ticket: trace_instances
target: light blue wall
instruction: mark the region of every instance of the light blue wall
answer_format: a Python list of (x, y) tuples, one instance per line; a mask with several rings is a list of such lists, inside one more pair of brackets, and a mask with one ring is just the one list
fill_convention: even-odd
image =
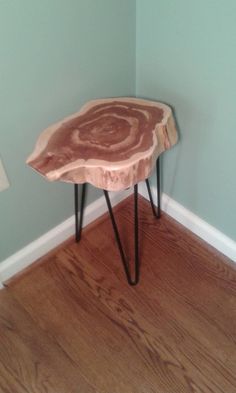
[[(137, 96), (161, 100), (174, 106), (180, 129), (181, 140), (178, 146), (163, 156), (163, 191), (235, 240), (236, 215), (235, 211), (236, 189), (235, 173), (236, 123), (235, 99), (236, 95), (236, 2), (232, 0), (200, 0), (196, 2), (184, 0), (138, 0), (136, 5), (134, 0), (69, 0), (42, 0), (38, 2), (30, 0), (0, 0), (0, 152), (12, 186), (0, 194), (0, 261), (38, 237), (68, 217), (73, 213), (73, 196), (71, 186), (59, 183), (49, 184), (26, 167), (24, 162), (41, 130), (50, 124), (75, 111), (87, 100), (92, 98), (135, 94), (135, 71)], [(91, 188), (90, 201), (94, 200), (99, 194)], [(137, 33), (135, 38), (135, 6), (137, 7)]]
[(163, 156), (164, 191), (187, 208), (232, 238), (236, 239), (236, 108), (236, 0), (200, 0), (196, 1), (186, 0), (137, 0), (137, 71), (136, 92), (138, 96), (161, 100), (174, 106), (180, 129), (181, 140), (178, 146)]
[[(11, 185), (9, 189), (0, 193), (0, 261), (12, 254), (73, 214), (73, 190), (70, 185), (56, 183), (51, 185), (24, 165), (25, 159), (31, 151), (37, 136), (42, 129), (65, 116), (74, 112), (87, 100), (98, 97), (126, 95), (135, 95), (135, 0), (68, 0), (42, 0), (38, 1), (26, 0), (0, 0), (0, 153), (7, 171)], [(91, 189), (90, 200), (95, 199), (99, 194)]]

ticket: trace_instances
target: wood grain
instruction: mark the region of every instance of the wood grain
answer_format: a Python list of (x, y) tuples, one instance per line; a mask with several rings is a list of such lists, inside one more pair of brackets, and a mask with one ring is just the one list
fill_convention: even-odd
[(54, 343), (46, 333), (35, 324), (31, 317), (17, 301), (7, 289), (0, 293), (1, 298), (0, 307), (0, 335), (1, 339), (0, 366), (0, 391), (5, 393), (5, 391), (16, 392), (27, 392), (32, 393), (45, 392), (50, 393), (55, 392), (66, 392), (69, 384), (70, 388), (70, 392), (78, 392), (78, 388), (85, 392), (94, 393), (96, 390), (91, 383), (87, 382), (86, 380), (71, 360), (64, 352), (62, 348)]
[[(157, 221), (152, 215), (150, 205), (140, 197), (140, 231), (142, 266), (141, 281), (137, 287), (129, 287), (125, 280), (109, 219), (104, 217), (86, 229), (79, 244), (71, 242), (58, 249), (41, 263), (37, 264), (25, 273), (9, 283), (7, 288), (0, 293), (0, 327), (1, 331), (0, 374), (0, 392), (45, 392), (154, 393), (234, 393), (236, 389), (236, 272), (227, 259), (197, 238), (166, 215)], [(132, 198), (116, 208), (116, 215), (128, 256), (132, 259)]]
[(26, 161), (29, 165), (48, 180), (53, 181), (58, 180), (75, 183), (90, 183), (99, 188), (115, 191), (125, 189), (149, 177), (160, 154), (174, 145), (178, 139), (174, 118), (170, 107), (159, 102), (129, 97), (101, 99), (90, 101), (82, 107), (80, 111), (49, 127), (41, 133), (36, 143), (34, 151)]

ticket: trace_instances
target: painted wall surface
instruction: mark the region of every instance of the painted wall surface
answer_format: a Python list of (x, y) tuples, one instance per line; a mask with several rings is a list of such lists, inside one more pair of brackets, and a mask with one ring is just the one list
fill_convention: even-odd
[[(37, 136), (43, 128), (80, 108), (85, 101), (93, 98), (135, 94), (135, 69), (136, 71), (136, 96), (159, 100), (172, 104), (175, 110), (180, 130), (180, 144), (163, 156), (163, 190), (177, 201), (232, 238), (236, 237), (236, 214), (235, 210), (236, 190), (235, 172), (236, 164), (236, 113), (235, 109), (236, 85), (236, 2), (232, 0), (169, 1), (157, 0), (123, 0), (69, 0), (55, 0), (35, 2), (28, 0), (1, 0), (0, 8), (0, 153), (11, 184), (10, 188), (0, 193), (0, 262), (73, 214), (73, 190), (71, 186), (59, 183), (49, 184), (24, 164), (26, 158), (31, 151)], [(89, 202), (101, 195), (91, 187)], [(137, 29), (135, 38), (135, 8)]]
[[(0, 193), (0, 262), (4, 259), (46, 232), (73, 214), (73, 188), (69, 185), (57, 183), (49, 184), (24, 164), (26, 158), (32, 150), (36, 137), (45, 127), (78, 110), (85, 101), (93, 98), (135, 94), (135, 0), (69, 0), (42, 0), (38, 1), (26, 0), (0, 0), (0, 153), (11, 184), (10, 188)], [(100, 195), (94, 189), (90, 189), (90, 202)]]
[(164, 192), (230, 237), (236, 240), (236, 112), (235, 108), (236, 98), (236, 0), (200, 0), (196, 1), (182, 0), (137, 0), (137, 80), (136, 91), (138, 96), (156, 99), (172, 104), (175, 110), (180, 130), (181, 141), (178, 146), (163, 156), (163, 182)]

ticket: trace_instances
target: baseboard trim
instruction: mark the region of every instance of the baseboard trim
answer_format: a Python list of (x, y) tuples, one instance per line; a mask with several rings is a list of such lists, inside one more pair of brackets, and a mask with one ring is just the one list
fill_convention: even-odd
[[(231, 239), (215, 228), (181, 205), (166, 194), (162, 194), (162, 198), (161, 202), (162, 210), (172, 217), (177, 221), (194, 233), (209, 244), (228, 257), (234, 262), (236, 262), (236, 242)], [(145, 183), (141, 183), (139, 186), (139, 192), (144, 198), (149, 199)], [(157, 192), (156, 188), (152, 186), (152, 194), (154, 198), (154, 203), (157, 199)]]
[[(53, 249), (74, 234), (74, 216), (72, 216), (42, 236), (0, 263), (0, 289), (4, 287), (4, 282), (8, 280)], [(107, 211), (106, 203), (103, 196), (98, 199), (86, 207), (84, 213), (84, 219), (83, 228), (99, 217)], [(112, 205), (114, 206), (130, 195), (134, 191), (131, 189), (120, 192), (111, 192), (110, 197)]]
[[(0, 289), (4, 287), (4, 282), (8, 280), (66, 240), (74, 234), (74, 216), (72, 216), (42, 236), (0, 263)], [(236, 242), (231, 239), (218, 230), (201, 219), (196, 215), (165, 194), (162, 194), (162, 210), (172, 217), (184, 226), (235, 262), (236, 262)], [(107, 211), (103, 195), (85, 208), (84, 223), (84, 227), (99, 217)], [(111, 203), (114, 206), (130, 195), (134, 191), (131, 189), (121, 192), (110, 193)], [(139, 194), (149, 200), (145, 183), (139, 183)], [(153, 196), (155, 202), (157, 199), (157, 193), (155, 187), (151, 187)]]

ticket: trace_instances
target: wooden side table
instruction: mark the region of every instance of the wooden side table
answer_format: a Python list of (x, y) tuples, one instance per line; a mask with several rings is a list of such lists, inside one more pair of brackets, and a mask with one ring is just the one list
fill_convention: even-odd
[[(139, 282), (140, 272), (138, 238), (138, 183), (145, 179), (153, 213), (156, 218), (160, 218), (160, 178), (159, 157), (162, 152), (168, 149), (176, 143), (178, 138), (172, 112), (170, 107), (159, 102), (128, 97), (101, 99), (91, 101), (84, 105), (81, 110), (44, 130), (37, 140), (34, 151), (27, 160), (27, 164), (50, 181), (58, 180), (74, 184), (76, 239), (77, 243), (81, 237), (86, 187), (86, 182), (103, 189), (125, 273), (129, 284), (134, 286)], [(118, 229), (112, 209), (108, 191), (118, 191), (126, 189), (134, 185), (134, 223), (135, 265), (133, 278), (122, 246)], [(157, 211), (154, 206), (148, 178), (156, 165), (158, 194)], [(79, 208), (78, 197), (78, 184), (82, 184), (82, 195), (80, 205), (80, 217), (78, 217)]]

